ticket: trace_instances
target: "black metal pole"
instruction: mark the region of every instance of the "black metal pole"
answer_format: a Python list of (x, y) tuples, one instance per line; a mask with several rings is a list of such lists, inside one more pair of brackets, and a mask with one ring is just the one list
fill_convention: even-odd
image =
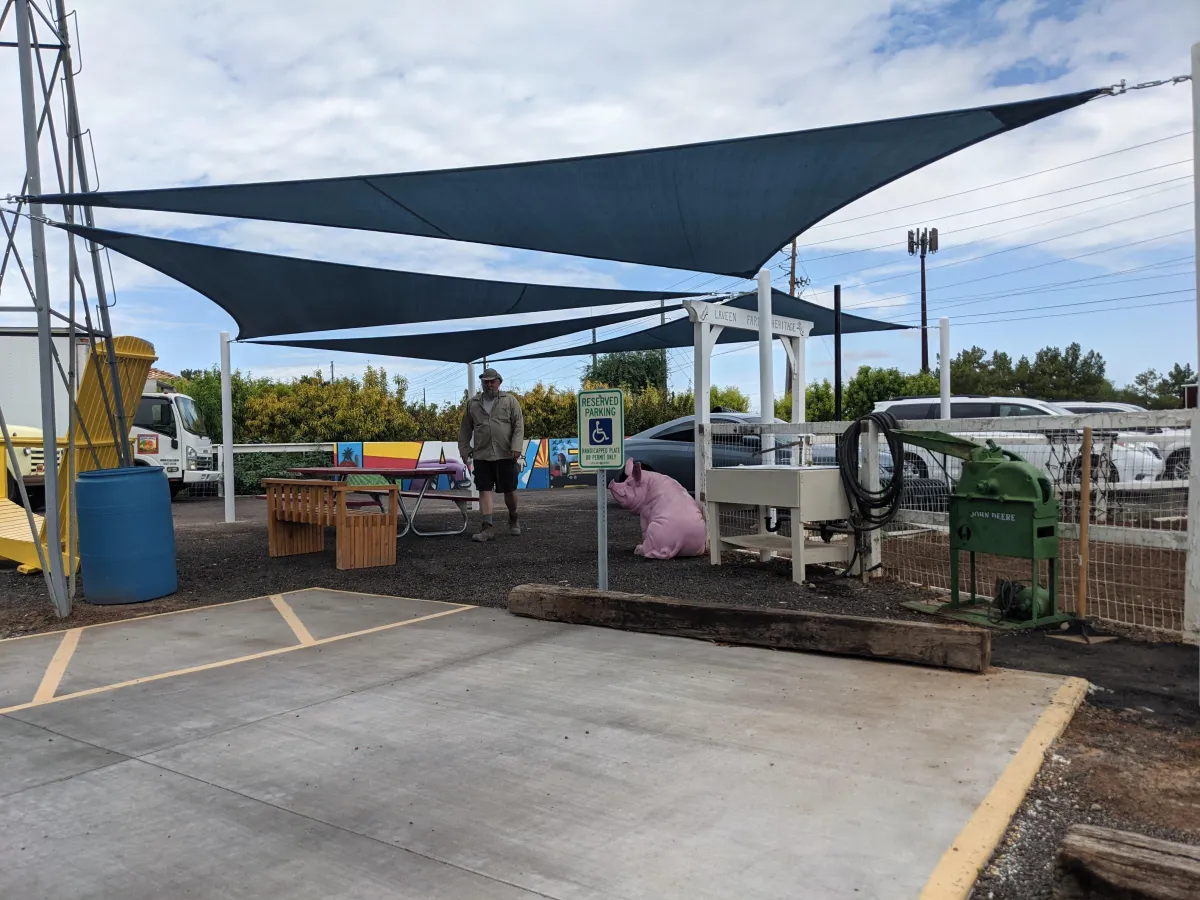
[(921, 370), (924, 374), (929, 372), (929, 357), (926, 289), (926, 267), (927, 237), (922, 233), (920, 251), (921, 283), (921, 341), (922, 355)]
[(842, 372), (841, 349), (842, 324), (841, 315), (841, 287), (838, 283), (834, 288), (834, 403), (835, 421), (841, 421), (842, 415)]

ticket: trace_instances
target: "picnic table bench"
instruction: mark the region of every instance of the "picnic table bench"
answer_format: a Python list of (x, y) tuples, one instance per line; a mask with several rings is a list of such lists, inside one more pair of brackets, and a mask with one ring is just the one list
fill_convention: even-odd
[[(430, 490), (440, 475), (453, 475), (455, 467), (443, 464), (427, 465), (298, 467), (289, 468), (288, 472), (299, 475), (329, 479), (348, 486), (353, 493), (368, 493), (373, 486), (401, 486), (402, 481), (420, 482), (419, 490), (398, 490), (399, 513), (404, 517), (404, 526), (398, 531), (398, 537), (404, 537), (409, 531), (418, 536), (461, 535), (467, 528), (470, 505), (478, 501), (469, 496)], [(424, 502), (430, 500), (454, 502), (461, 519), (454, 528), (431, 531), (423, 530), (418, 526), (417, 518)], [(411, 510), (404, 503), (405, 497), (417, 500)], [(374, 504), (376, 500), (365, 500), (364, 505)]]
[[(307, 479), (263, 479), (268, 507), (268, 548), (271, 558), (322, 552), (325, 546), (325, 528), (334, 527), (336, 531), (336, 567), (341, 570), (390, 565), (395, 565), (397, 558), (396, 538), (399, 513), (398, 487), (394, 485), (359, 486), (338, 482)], [(375, 499), (355, 500), (348, 498), (351, 493), (376, 494), (388, 502), (377, 505)]]

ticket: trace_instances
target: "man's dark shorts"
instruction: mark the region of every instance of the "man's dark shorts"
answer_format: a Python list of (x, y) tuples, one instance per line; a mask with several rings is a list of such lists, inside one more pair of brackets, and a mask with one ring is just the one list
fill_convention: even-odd
[(511, 458), (496, 461), (478, 460), (474, 461), (474, 476), (477, 489), (482, 492), (489, 492), (512, 493), (518, 489), (518, 474), (517, 461)]

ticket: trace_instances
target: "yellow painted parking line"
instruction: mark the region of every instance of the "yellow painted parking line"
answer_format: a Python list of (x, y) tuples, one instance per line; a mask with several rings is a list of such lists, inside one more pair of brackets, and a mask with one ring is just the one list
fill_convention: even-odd
[(53, 698), (60, 684), (67, 667), (78, 645), (82, 628), (77, 628), (66, 631), (63, 635), (59, 645), (46, 670), (34, 697), (34, 703), (45, 703)]
[(996, 783), (943, 856), (920, 894), (920, 900), (966, 900), (979, 874), (999, 844), (1042, 765), (1046, 751), (1063, 732), (1086, 695), (1088, 683), (1085, 679), (1071, 677), (1062, 684)]
[[(79, 626), (83, 630), (129, 624), (156, 618), (216, 609), (267, 599), (272, 595), (264, 595), (255, 597), (163, 612)], [(279, 596), (286, 596), (313, 590), (394, 600), (398, 600), (454, 606), (460, 605), (448, 601), (428, 600), (420, 598), (402, 597), (359, 592), (321, 587), (311, 587), (282, 592)], [(54, 631), (46, 631), (0, 639), (0, 644), (11, 642), (64, 634), (73, 629), (61, 629)]]
[(298, 644), (225, 660), (194, 666), (57, 696), (40, 702), (36, 699), (31, 702), (0, 709), (0, 715), (11, 713), (39, 706), (116, 690), (132, 686), (223, 667), (301, 650), (410, 625), (479, 608), (471, 605), (460, 605), (455, 608), (419, 617), (316, 640), (311, 645)]
[(291, 607), (281, 595), (271, 595), (270, 600), (282, 617), (292, 630), (301, 645), (312, 646), (316, 641)]

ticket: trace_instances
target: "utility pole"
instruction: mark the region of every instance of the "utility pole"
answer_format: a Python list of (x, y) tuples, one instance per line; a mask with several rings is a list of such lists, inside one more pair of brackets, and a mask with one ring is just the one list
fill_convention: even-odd
[(927, 318), (926, 257), (928, 253), (936, 253), (938, 249), (938, 228), (908, 230), (908, 252), (910, 256), (919, 254), (921, 278), (921, 341), (922, 353), (921, 372), (929, 373), (928, 323)]
[[(56, 463), (57, 450), (54, 384), (55, 377), (48, 276), (42, 205), (36, 201), (30, 203), (30, 229), (34, 275), (39, 354), (39, 373), (45, 471), (45, 532), (47, 536), (47, 584), (52, 602), (59, 617), (69, 616), (71, 609), (71, 600), (67, 590), (63, 556), (59, 543), (61, 513)], [(32, 197), (41, 194), (40, 164), (37, 117), (34, 102), (33, 52), (30, 25), (30, 11), (27, 0), (16, 0), (15, 7), (19, 69), (27, 174), (27, 190)]]
[(330, 380), (332, 384), (334, 380), (334, 363), (331, 359), (330, 368), (331, 375)]
[(592, 359), (592, 372), (593, 378), (596, 374), (597, 364), (597, 354), (594, 348), (597, 341), (597, 330), (594, 326), (591, 330), (593, 348)]
[[(792, 267), (787, 276), (787, 293), (796, 296), (796, 239), (792, 238)], [(792, 367), (788, 364), (786, 377), (784, 379), (784, 394), (791, 395), (792, 389)]]

